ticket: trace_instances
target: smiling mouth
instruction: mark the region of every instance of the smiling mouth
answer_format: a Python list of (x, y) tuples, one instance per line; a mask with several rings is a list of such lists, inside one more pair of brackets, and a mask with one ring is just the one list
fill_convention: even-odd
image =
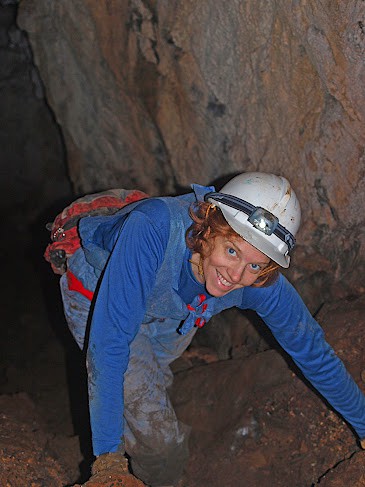
[(228, 288), (233, 286), (233, 284), (225, 279), (219, 271), (215, 271), (217, 272), (217, 276), (219, 281), (223, 286)]

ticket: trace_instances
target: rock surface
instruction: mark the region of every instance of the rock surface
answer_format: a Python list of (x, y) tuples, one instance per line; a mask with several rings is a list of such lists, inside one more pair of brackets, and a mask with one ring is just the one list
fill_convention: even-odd
[[(22, 0), (19, 9), (19, 24), (28, 34), (49, 102), (62, 129), (67, 147), (69, 170), (74, 186), (81, 192), (114, 186), (137, 187), (151, 194), (174, 192), (186, 187), (192, 182), (219, 183), (236, 171), (255, 170), (282, 173), (291, 181), (302, 203), (304, 220), (299, 239), (302, 247), (294, 258), (298, 269), (293, 276), (307, 297), (315, 301), (314, 310), (330, 296), (363, 293), (364, 243), (364, 215), (365, 133), (364, 51), (365, 47), (365, 1), (290, 1), (217, 2), (213, 0), (195, 1), (129, 1), (67, 0), (60, 2), (41, 0)], [(320, 290), (313, 293), (308, 282), (317, 282)]]
[(20, 224), (23, 228), (32, 223), (42, 214), (59, 200), (71, 197), (70, 184), (66, 176), (65, 155), (61, 131), (56, 124), (52, 113), (46, 103), (43, 84), (38, 71), (33, 62), (32, 51), (26, 34), (17, 27), (16, 20), (16, 10), (15, 1), (0, 0), (0, 164), (1, 168), (0, 191), (0, 205), (2, 212), (20, 220)]
[(12, 396), (0, 395), (0, 485), (7, 487), (20, 487), (25, 486), (40, 487), (45, 486), (62, 487), (67, 477), (66, 470), (53, 457), (49, 450), (49, 444), (50, 436), (42, 429), (40, 419), (34, 404), (25, 393)]

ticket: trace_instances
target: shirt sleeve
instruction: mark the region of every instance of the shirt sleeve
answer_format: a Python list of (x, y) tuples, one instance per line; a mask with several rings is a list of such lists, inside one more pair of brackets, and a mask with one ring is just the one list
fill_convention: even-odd
[(90, 417), (94, 454), (99, 455), (106, 452), (114, 452), (120, 449), (123, 438), (123, 377), (128, 364), (129, 354), (129, 345), (137, 333), (145, 313), (147, 300), (155, 282), (156, 275), (163, 261), (169, 234), (169, 213), (165, 203), (156, 200), (152, 203), (144, 203), (132, 211), (119, 230), (119, 234), (107, 264), (98, 290), (92, 317), (87, 356)]
[(281, 346), (292, 358), (304, 375), (321, 394), (352, 426), (361, 439), (365, 437), (365, 397), (332, 348), (325, 339), (324, 331), (311, 315), (299, 295), (291, 284), (282, 275), (272, 286), (265, 288), (251, 288), (249, 292), (254, 303), (253, 308), (266, 323)]

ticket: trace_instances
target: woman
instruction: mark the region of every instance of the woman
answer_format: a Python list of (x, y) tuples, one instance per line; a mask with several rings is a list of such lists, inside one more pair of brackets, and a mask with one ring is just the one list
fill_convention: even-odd
[[(365, 437), (365, 398), (325, 340), (323, 331), (310, 314), (295, 290), (278, 271), (279, 266), (288, 268), (300, 220), (300, 207), (294, 192), (285, 178), (263, 173), (244, 173), (234, 178), (218, 193), (211, 187), (192, 185), (193, 192), (182, 196), (149, 199), (129, 205), (112, 217), (86, 217), (81, 220), (79, 228), (83, 246), (68, 260), (69, 271), (60, 279), (66, 317), (79, 346), (83, 348), (87, 319), (91, 318), (87, 355), (90, 413), (95, 460), (92, 477), (86, 485), (93, 485), (105, 475), (114, 480), (129, 476), (124, 453), (128, 454), (131, 471), (146, 484), (155, 487), (177, 485), (188, 456), (188, 428), (177, 420), (166, 390), (173, 378), (168, 365), (183, 353), (197, 330), (221, 310), (233, 307), (255, 310), (312, 384), (353, 427), (361, 439)], [(79, 292), (84, 288), (96, 292), (91, 313), (89, 299)], [(75, 292), (70, 276), (83, 284)]]

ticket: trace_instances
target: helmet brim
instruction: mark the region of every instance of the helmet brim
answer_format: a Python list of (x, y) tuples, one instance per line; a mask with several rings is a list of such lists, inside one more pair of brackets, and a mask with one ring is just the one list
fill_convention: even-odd
[[(287, 245), (279, 240), (275, 235), (266, 236), (254, 227), (247, 221), (247, 223), (243, 223), (237, 220), (237, 218), (231, 215), (221, 206), (219, 206), (227, 222), (236, 233), (253, 246), (282, 267), (284, 268), (288, 268), (290, 264), (290, 257), (287, 252), (278, 251), (278, 241), (282, 245), (288, 250)], [(273, 242), (269, 242), (271, 238)]]

